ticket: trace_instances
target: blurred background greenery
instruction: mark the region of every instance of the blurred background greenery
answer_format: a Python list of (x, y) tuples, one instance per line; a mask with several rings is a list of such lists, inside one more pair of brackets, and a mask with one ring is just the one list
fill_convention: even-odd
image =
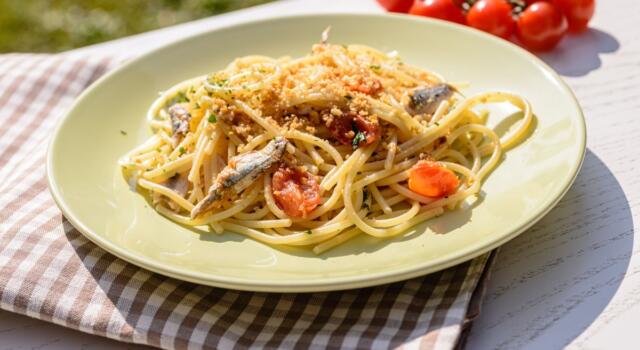
[(268, 2), (274, 0), (0, 0), (0, 52), (57, 52), (101, 42), (162, 27), (184, 22)]

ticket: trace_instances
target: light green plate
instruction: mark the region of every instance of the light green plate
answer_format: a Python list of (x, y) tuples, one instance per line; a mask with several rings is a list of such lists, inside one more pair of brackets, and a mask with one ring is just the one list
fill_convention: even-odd
[[(502, 244), (518, 235), (547, 213), (568, 189), (579, 170), (585, 150), (585, 125), (579, 105), (570, 90), (553, 71), (534, 56), (507, 42), (468, 28), (447, 23), (397, 15), (318, 15), (265, 20), (216, 30), (171, 44), (130, 62), (99, 80), (80, 97), (55, 132), (47, 160), (49, 185), (54, 198), (71, 223), (102, 248), (132, 263), (162, 274), (202, 284), (245, 290), (297, 292), (345, 289), (386, 283), (423, 275), (463, 262)], [(506, 90), (521, 94), (530, 100), (537, 116), (537, 128), (526, 142), (509, 152), (483, 186), (483, 198), (473, 209), (451, 212), (411, 229), (403, 236), (388, 241), (362, 236), (318, 257), (303, 249), (277, 249), (235, 234), (200, 234), (171, 222), (154, 211), (141, 195), (130, 190), (117, 164), (117, 159), (150, 135), (144, 116), (147, 109), (159, 92), (184, 79), (221, 69), (234, 58), (250, 54), (299, 56), (307, 53), (328, 25), (332, 26), (330, 42), (366, 44), (384, 51), (397, 50), (405, 62), (436, 71), (451, 81), (472, 83), (466, 94), (490, 90)], [(499, 105), (494, 112), (505, 115), (511, 112)], [(491, 124), (500, 119), (492, 116)]]

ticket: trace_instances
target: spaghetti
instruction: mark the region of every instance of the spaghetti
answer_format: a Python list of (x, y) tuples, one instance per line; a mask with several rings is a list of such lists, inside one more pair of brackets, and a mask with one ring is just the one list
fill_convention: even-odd
[[(237, 59), (223, 70), (179, 83), (165, 92), (151, 105), (147, 117), (153, 136), (119, 160), (127, 176), (148, 192), (155, 208), (159, 213), (180, 224), (192, 226), (208, 225), (214, 232), (232, 231), (271, 245), (307, 246), (319, 254), (361, 234), (384, 238), (392, 237), (419, 223), (456, 208), (468, 198), (477, 194), (483, 181), (500, 160), (504, 151), (518, 144), (525, 136), (533, 118), (529, 103), (519, 95), (503, 92), (488, 92), (467, 98), (436, 74), (405, 64), (394, 54), (386, 54), (362, 45), (330, 45), (324, 42), (313, 46), (311, 54), (300, 58), (249, 56)], [(485, 125), (486, 115), (481, 109), (482, 104), (508, 102), (522, 111), (522, 118), (511, 132), (501, 137)]]

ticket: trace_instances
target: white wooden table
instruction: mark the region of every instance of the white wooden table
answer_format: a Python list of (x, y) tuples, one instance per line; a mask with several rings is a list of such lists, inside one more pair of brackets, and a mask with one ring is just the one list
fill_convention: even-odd
[[(541, 57), (562, 74), (577, 94), (586, 114), (588, 131), (588, 150), (584, 166), (575, 184), (560, 204), (536, 226), (501, 248), (480, 317), (476, 319), (466, 349), (555, 349), (564, 347), (580, 349), (622, 349), (640, 347), (635, 339), (640, 321), (640, 240), (634, 237), (640, 221), (640, 33), (638, 22), (640, 2), (634, 0), (600, 1), (590, 31), (580, 36), (567, 38), (558, 49)], [(83, 50), (137, 53), (190, 34), (249, 19), (303, 12), (381, 12), (373, 0), (290, 0), (223, 15), (94, 46)], [(119, 343), (6, 312), (0, 310), (0, 349), (142, 349), (146, 347)]]

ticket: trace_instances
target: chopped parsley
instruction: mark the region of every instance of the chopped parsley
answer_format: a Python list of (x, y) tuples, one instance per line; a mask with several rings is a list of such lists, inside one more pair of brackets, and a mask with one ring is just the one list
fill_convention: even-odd
[(184, 146), (183, 148), (182, 145), (179, 149), (179, 154), (180, 156), (184, 154), (185, 152)]
[(349, 95), (347, 95), (346, 94), (345, 99), (349, 100), (349, 101), (353, 99), (353, 96)]
[(195, 109), (200, 109), (200, 105), (197, 101), (195, 104)]
[(354, 151), (355, 150), (359, 147), (360, 143), (366, 140), (366, 136), (363, 132), (359, 130), (355, 122), (356, 121), (352, 121), (352, 130), (354, 131), (355, 135), (352, 141), (352, 146)]
[(381, 66), (376, 64), (373, 64), (369, 66), (370, 69), (375, 70), (380, 70), (381, 68)]
[(216, 123), (217, 122), (217, 118), (215, 114), (211, 114), (208, 118), (208, 122), (212, 123)]
[(363, 192), (363, 203), (362, 207), (366, 209), (368, 211), (370, 210), (369, 201), (368, 202), (369, 196), (369, 191), (366, 189), (364, 189)]
[(127, 132), (123, 130), (120, 130), (120, 132), (121, 134), (126, 136), (127, 134)]
[(364, 133), (358, 130), (355, 135), (352, 142), (353, 149), (356, 150), (359, 146), (360, 143), (366, 140), (366, 137)]
[(312, 233), (313, 232), (309, 229), (308, 228), (305, 232), (307, 233), (305, 234), (311, 235)]
[(182, 103), (187, 102), (189, 101), (184, 92), (180, 92), (176, 97), (176, 103)]

